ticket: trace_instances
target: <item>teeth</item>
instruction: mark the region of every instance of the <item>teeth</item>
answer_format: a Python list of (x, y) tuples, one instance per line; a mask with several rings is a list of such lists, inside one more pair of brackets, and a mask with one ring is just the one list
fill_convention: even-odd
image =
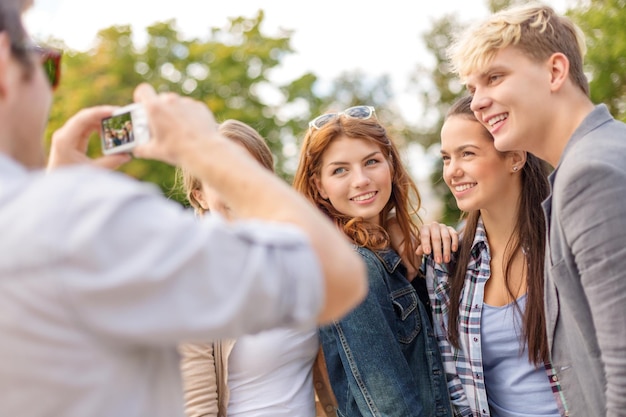
[(462, 184), (464, 185), (455, 186), (455, 190), (458, 192), (461, 192), (469, 189), (474, 187), (476, 185), (474, 184)]
[(358, 196), (353, 198), (353, 201), (363, 201), (371, 198), (377, 193), (373, 192), (371, 192), (366, 194)]
[(508, 117), (508, 113), (504, 113), (494, 117), (488, 120), (488, 124), (491, 126), (492, 126), (501, 121), (506, 119)]

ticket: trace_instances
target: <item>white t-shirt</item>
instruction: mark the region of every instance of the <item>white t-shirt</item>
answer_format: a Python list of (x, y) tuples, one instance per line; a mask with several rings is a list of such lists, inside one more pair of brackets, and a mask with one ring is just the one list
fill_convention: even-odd
[(232, 225), (210, 218), (200, 222), (176, 203), (166, 201), (156, 187), (137, 182), (126, 176), (86, 166), (59, 169), (51, 173), (31, 172), (0, 154), (0, 359), (0, 416), (41, 417), (171, 417), (184, 415), (177, 349), (179, 342), (231, 338), (280, 326), (314, 326), (323, 299), (321, 273), (317, 260), (305, 237), (293, 227), (249, 222)]
[(319, 346), (318, 336), (316, 328), (306, 330), (288, 329), (281, 328), (241, 337), (236, 341), (228, 359), (228, 383), (230, 394), (228, 409), (228, 417), (315, 417), (315, 409), (312, 368)]

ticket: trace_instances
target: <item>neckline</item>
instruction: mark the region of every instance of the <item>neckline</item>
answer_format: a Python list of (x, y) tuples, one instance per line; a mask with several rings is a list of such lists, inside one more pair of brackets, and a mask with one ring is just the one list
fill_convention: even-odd
[[(502, 306), (494, 306), (489, 304), (485, 302), (483, 302), (484, 309), (485, 308), (493, 309), (495, 310), (499, 310), (506, 309), (512, 306), (513, 306), (513, 302), (511, 302)], [(527, 295), (527, 292), (526, 292), (516, 299), (517, 304), (519, 305), (524, 299)]]

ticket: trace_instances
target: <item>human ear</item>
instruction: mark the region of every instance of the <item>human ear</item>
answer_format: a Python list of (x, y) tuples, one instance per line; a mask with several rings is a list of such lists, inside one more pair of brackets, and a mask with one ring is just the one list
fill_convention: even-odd
[(521, 171), (526, 162), (527, 158), (527, 153), (524, 151), (509, 151), (508, 155), (511, 162), (511, 167), (512, 171), (516, 172)]
[(321, 181), (318, 176), (314, 177), (314, 182), (317, 189), (320, 195), (323, 199), (328, 199), (328, 195), (325, 191), (324, 188), (321, 183)]
[(208, 210), (208, 204), (205, 199), (204, 196), (203, 192), (199, 189), (196, 189), (192, 190), (191, 194), (193, 197), (198, 203), (203, 210)]
[(551, 75), (550, 80), (551, 91), (556, 92), (560, 90), (565, 82), (569, 79), (569, 70), (570, 66), (569, 59), (562, 53), (553, 53), (548, 60), (548, 63)]

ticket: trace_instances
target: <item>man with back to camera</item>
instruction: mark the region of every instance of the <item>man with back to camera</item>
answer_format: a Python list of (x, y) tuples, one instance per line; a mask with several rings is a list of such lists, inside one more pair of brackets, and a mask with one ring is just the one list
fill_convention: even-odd
[(89, 135), (99, 129), (101, 119), (111, 115), (115, 107), (101, 106), (82, 110), (53, 135), (47, 173), (40, 169), (46, 164), (42, 140), (51, 101), (51, 86), (58, 82), (58, 54), (33, 46), (22, 26), (21, 14), (31, 2), (22, 0), (0, 0), (0, 226), (3, 232), (0, 253), (0, 415), (33, 417), (138, 416), (183, 416), (176, 346), (182, 341), (200, 341), (241, 335), (281, 326), (307, 325), (339, 318), (363, 298), (367, 288), (364, 265), (339, 231), (320, 212), (278, 178), (267, 172), (241, 149), (219, 135), (211, 112), (200, 102), (173, 94), (157, 95), (149, 85), (139, 85), (134, 98), (146, 107), (153, 139), (135, 150), (137, 155), (184, 166), (217, 189), (245, 220), (231, 226), (213, 217), (201, 222), (174, 202), (167, 201), (156, 188), (94, 166), (114, 168), (130, 159), (125, 155), (111, 155), (92, 162), (84, 155)]
[(545, 301), (547, 333), (552, 359), (567, 402), (569, 416), (626, 416), (626, 207), (623, 202), (626, 195), (626, 126), (612, 117), (605, 105), (594, 106), (589, 97), (589, 86), (583, 70), (585, 47), (584, 34), (567, 18), (556, 14), (552, 8), (535, 2), (496, 13), (468, 30), (451, 48), (452, 65), (473, 95), (472, 108), (478, 118), (494, 136), (495, 146), (499, 151), (526, 150), (549, 162), (555, 169), (550, 176), (552, 194), (543, 204), (549, 229), (546, 265)]

